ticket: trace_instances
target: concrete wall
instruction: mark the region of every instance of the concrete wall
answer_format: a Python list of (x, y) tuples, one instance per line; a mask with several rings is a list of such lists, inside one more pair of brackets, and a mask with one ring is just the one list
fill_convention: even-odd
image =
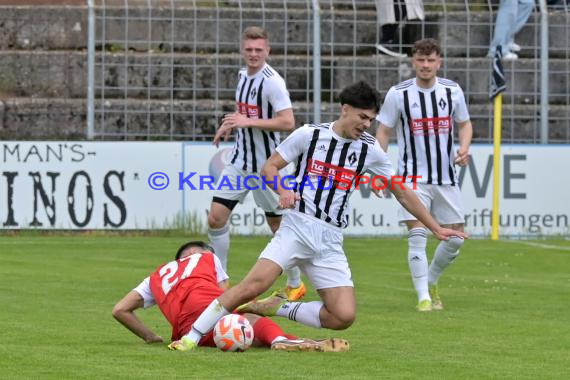
[[(105, 35), (109, 43), (98, 53), (97, 62), (105, 55), (105, 66), (96, 70), (97, 84), (102, 74), (108, 89), (103, 100), (97, 91), (98, 111), (110, 108), (104, 115), (108, 131), (119, 134), (132, 130), (136, 138), (212, 134), (218, 122), (214, 101), (217, 88), (223, 111), (231, 110), (236, 70), (242, 61), (236, 51), (239, 40), (239, 21), (226, 21), (236, 17), (235, 9), (181, 8), (176, 11), (174, 24), (167, 20), (173, 15), (168, 7), (153, 9), (154, 20), (150, 32), (154, 43), (125, 43), (125, 22), (125, 10), (111, 5), (106, 11)], [(85, 134), (87, 79), (87, 9), (79, 6), (9, 7), (0, 6), (0, 136), (4, 139), (81, 139)], [(377, 37), (376, 14), (370, 7), (360, 7), (355, 14), (351, 9), (323, 9), (322, 47), (323, 109), (333, 115), (336, 105), (326, 103), (334, 100), (327, 89), (340, 88), (356, 79), (367, 79), (383, 92), (403, 78), (400, 74), (410, 63), (377, 55), (374, 46)], [(484, 57), (489, 44), (491, 14), (482, 10), (469, 13), (451, 11), (446, 13), (428, 12), (423, 33), (440, 39), (447, 53), (442, 75), (460, 83), (468, 95), (478, 137), (488, 137), (490, 116), (488, 98), (490, 60)], [(306, 51), (310, 33), (311, 14), (304, 8), (288, 8), (286, 20), (283, 10), (243, 9), (244, 25), (264, 23), (271, 34), (272, 50), (271, 64), (285, 75), (300, 120), (304, 122), (312, 107), (307, 89), (307, 74), (312, 68)], [(505, 100), (505, 113), (516, 112), (504, 125), (509, 132), (516, 131), (516, 138), (534, 138), (538, 98), (538, 81), (533, 73), (540, 67), (535, 50), (527, 48), (538, 44), (535, 30), (529, 24), (516, 38), (524, 48), (519, 61), (505, 64), (509, 90)], [(550, 13), (551, 76), (550, 83), (552, 110), (551, 135), (561, 139), (570, 139), (567, 104), (569, 34), (566, 29), (567, 17), (564, 13)], [(134, 7), (129, 9), (128, 38), (146, 40), (149, 34), (148, 22), (132, 20), (148, 14), (148, 9)], [(148, 90), (148, 85), (168, 88), (173, 83), (173, 95), (176, 103), (169, 105), (170, 90)], [(422, 33), (420, 25), (412, 25), (408, 30), (410, 41)], [(177, 109), (173, 129), (163, 127), (169, 123), (168, 111)], [(123, 87), (127, 76), (129, 85), (134, 86), (125, 94)], [(134, 112), (126, 117), (118, 112), (126, 108)], [(172, 46), (161, 41), (172, 41), (173, 33), (175, 42)], [(146, 110), (153, 111), (149, 117), (142, 114)], [(99, 23), (98, 36), (104, 30)], [(216, 24), (217, 17), (225, 21)]]

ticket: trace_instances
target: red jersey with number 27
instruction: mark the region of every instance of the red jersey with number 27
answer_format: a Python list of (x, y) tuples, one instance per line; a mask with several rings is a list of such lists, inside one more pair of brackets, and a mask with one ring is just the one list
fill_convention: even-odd
[(197, 253), (163, 265), (150, 275), (150, 288), (155, 301), (164, 315), (172, 326), (172, 340), (178, 339), (189, 331), (193, 323), (206, 307), (216, 298), (224, 292), (218, 285), (218, 277), (214, 255), (210, 253)]

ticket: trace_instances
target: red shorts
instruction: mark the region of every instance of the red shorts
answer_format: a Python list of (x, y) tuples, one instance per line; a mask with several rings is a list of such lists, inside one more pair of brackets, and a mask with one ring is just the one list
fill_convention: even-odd
[[(215, 299), (221, 295), (223, 291), (222, 289), (206, 288), (199, 288), (190, 292), (188, 298), (184, 301), (183, 309), (180, 314), (178, 322), (173, 328), (172, 335), (172, 340), (177, 340), (190, 331), (194, 323), (202, 313), (211, 303)], [(199, 343), (200, 346), (206, 346), (215, 347), (215, 344), (213, 340), (213, 332), (211, 331), (203, 337)]]

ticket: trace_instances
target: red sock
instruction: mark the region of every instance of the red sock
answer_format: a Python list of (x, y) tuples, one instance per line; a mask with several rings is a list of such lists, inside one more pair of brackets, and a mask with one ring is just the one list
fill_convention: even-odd
[(269, 347), (275, 338), (279, 336), (283, 336), (289, 339), (297, 339), (293, 335), (287, 334), (282, 330), (280, 326), (270, 319), (265, 317), (262, 317), (256, 321), (256, 322), (253, 326), (254, 332), (254, 336), (257, 341), (263, 345)]

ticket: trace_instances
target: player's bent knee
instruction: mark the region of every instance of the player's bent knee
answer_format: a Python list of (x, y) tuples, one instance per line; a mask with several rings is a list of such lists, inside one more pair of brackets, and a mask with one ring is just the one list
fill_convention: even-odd
[(218, 229), (224, 227), (227, 222), (228, 221), (224, 218), (218, 217), (218, 216), (212, 213), (211, 212), (208, 216), (208, 224), (209, 228)]
[(352, 314), (348, 314), (341, 316), (341, 325), (342, 329), (346, 329), (348, 328), (354, 323), (355, 319), (355, 313), (350, 313)]
[(445, 243), (447, 243), (449, 247), (456, 251), (457, 251), (460, 249), (464, 242), (464, 239), (459, 237), (453, 236), (449, 238), (449, 240)]
[(343, 330), (349, 328), (354, 322), (356, 317), (354, 312), (346, 311), (345, 312), (336, 314), (326, 322), (323, 326), (324, 327), (335, 330)]
[(347, 329), (353, 324), (354, 320), (354, 319), (350, 320), (337, 320), (333, 322), (328, 325), (324, 327), (326, 327), (333, 330), (343, 330)]

